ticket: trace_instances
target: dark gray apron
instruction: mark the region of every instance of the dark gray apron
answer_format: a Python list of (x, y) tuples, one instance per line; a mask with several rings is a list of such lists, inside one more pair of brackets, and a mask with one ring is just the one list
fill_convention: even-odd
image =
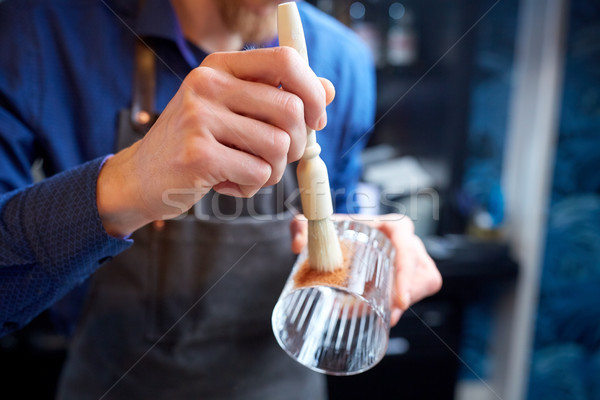
[[(270, 319), (272, 309), (283, 287), (295, 258), (290, 249), (289, 225), (291, 214), (282, 203), (297, 187), (293, 169), (288, 167), (283, 180), (276, 187), (264, 188), (252, 199), (244, 200), (210, 193), (183, 219), (164, 221), (164, 226), (149, 225), (134, 233), (134, 245), (97, 271), (92, 280), (90, 292), (61, 377), (57, 399), (325, 399), (325, 381), (322, 376), (299, 365), (280, 349), (272, 335)], [(154, 58), (142, 45), (136, 48), (136, 67), (132, 108), (120, 114), (118, 145), (123, 147), (142, 137), (156, 117), (138, 119), (140, 112), (154, 110)]]

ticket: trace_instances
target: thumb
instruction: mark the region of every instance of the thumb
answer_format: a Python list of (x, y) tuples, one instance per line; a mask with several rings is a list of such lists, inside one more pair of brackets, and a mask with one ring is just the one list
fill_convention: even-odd
[(293, 253), (299, 254), (306, 245), (308, 240), (307, 236), (308, 232), (308, 224), (306, 219), (303, 215), (299, 214), (294, 217), (290, 224), (290, 231), (292, 239), (291, 248)]
[(326, 104), (328, 105), (334, 100), (335, 96), (335, 88), (331, 81), (325, 78), (319, 77), (319, 79), (322, 85), (325, 90), (326, 96)]

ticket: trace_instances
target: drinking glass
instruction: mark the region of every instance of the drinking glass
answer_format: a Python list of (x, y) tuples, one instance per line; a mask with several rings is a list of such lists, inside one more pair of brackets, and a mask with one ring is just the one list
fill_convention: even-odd
[(306, 247), (295, 263), (272, 314), (272, 326), (276, 339), (281, 347), (294, 359), (305, 366), (319, 372), (334, 375), (352, 375), (365, 371), (378, 363), (384, 356), (388, 343), (394, 272), (393, 262), (395, 250), (388, 238), (378, 230), (352, 220), (334, 222), (345, 258), (344, 268), (331, 273), (317, 273), (307, 265), (308, 254)]

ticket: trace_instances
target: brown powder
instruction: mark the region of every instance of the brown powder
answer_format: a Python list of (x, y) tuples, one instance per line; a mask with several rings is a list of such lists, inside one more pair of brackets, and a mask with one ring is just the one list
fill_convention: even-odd
[(304, 261), (294, 276), (295, 287), (301, 287), (317, 285), (328, 285), (345, 286), (348, 278), (350, 261), (354, 253), (353, 247), (346, 243), (340, 242), (343, 258), (343, 265), (331, 272), (320, 272), (310, 267), (308, 258)]

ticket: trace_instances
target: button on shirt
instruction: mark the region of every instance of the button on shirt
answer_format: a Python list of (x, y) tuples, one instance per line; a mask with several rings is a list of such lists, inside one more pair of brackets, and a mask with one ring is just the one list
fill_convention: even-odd
[[(103, 162), (114, 150), (118, 112), (131, 105), (131, 96), (134, 44), (139, 35), (157, 54), (157, 79), (156, 110), (162, 110), (177, 90), (185, 76), (204, 59), (205, 53), (185, 40), (170, 2), (166, 0), (148, 0), (139, 12), (136, 0), (53, 0), (4, 0), (0, 5), (0, 174), (0, 336), (19, 328), (92, 274), (101, 263), (129, 247), (132, 241), (113, 238), (104, 231), (96, 206), (96, 181)], [(337, 212), (353, 211), (355, 186), (360, 174), (359, 156), (373, 123), (375, 99), (374, 73), (369, 52), (351, 31), (306, 3), (299, 3), (305, 31), (310, 63), (316, 74), (332, 81), (336, 88), (336, 99), (328, 108), (328, 126), (317, 137), (322, 149), (321, 155), (328, 168)], [(32, 184), (31, 164), (42, 158), (46, 180)]]

